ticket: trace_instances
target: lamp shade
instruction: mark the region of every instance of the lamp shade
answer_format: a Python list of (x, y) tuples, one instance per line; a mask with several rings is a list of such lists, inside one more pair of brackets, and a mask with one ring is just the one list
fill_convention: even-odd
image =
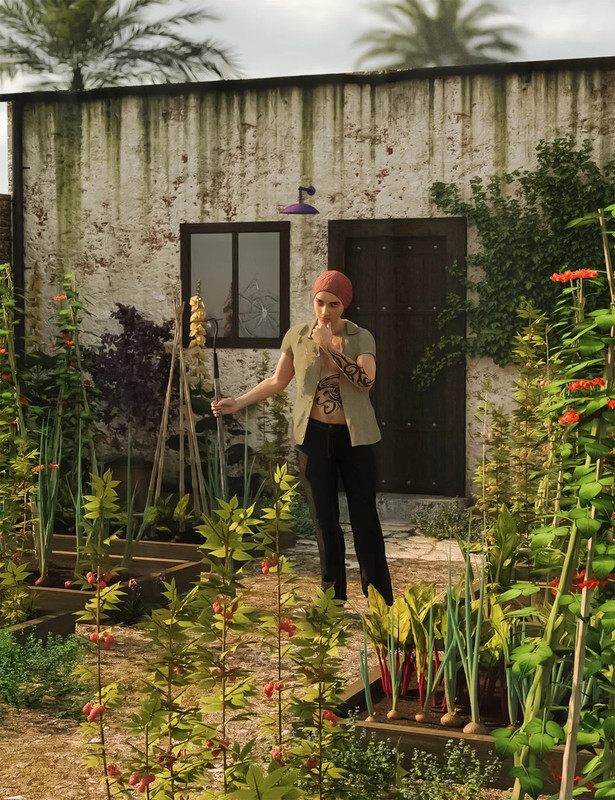
[(288, 214), (318, 214), (319, 212), (315, 207), (303, 201), (303, 192), (306, 192), (310, 196), (314, 196), (316, 189), (311, 185), (307, 187), (299, 187), (299, 201), (284, 208), (281, 213)]

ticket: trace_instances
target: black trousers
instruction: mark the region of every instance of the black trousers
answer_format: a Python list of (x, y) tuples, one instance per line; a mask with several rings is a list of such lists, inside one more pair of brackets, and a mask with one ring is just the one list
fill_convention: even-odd
[(363, 592), (367, 595), (367, 587), (371, 583), (390, 605), (393, 601), (391, 582), (386, 557), (382, 532), (376, 506), (376, 486), (375, 461), (372, 447), (368, 445), (352, 446), (347, 425), (329, 424), (309, 419), (304, 443), (298, 447), (301, 474), (306, 490), (311, 511), (317, 530), (323, 589), (334, 585), (336, 598), (346, 600), (345, 543), (339, 521), (338, 482), (340, 477), (347, 499), (355, 550), (359, 564)]

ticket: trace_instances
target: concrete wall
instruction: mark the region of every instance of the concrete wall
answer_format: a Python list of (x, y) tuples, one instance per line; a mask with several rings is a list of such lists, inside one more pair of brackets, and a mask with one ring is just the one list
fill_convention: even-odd
[(7, 263), (11, 261), (11, 195), (0, 194), (0, 264)]
[[(114, 302), (131, 303), (158, 320), (172, 316), (172, 293), (179, 288), (179, 223), (186, 222), (263, 221), (280, 219), (280, 208), (295, 200), (298, 185), (315, 184), (318, 215), (291, 219), (291, 325), (310, 314), (309, 288), (315, 276), (327, 266), (327, 226), (328, 220), (434, 216), (440, 214), (429, 204), (429, 188), (434, 181), (456, 181), (467, 198), (470, 178), (533, 165), (536, 143), (570, 133), (593, 141), (595, 156), (602, 164), (615, 156), (615, 70), (608, 63), (584, 67), (580, 62), (561, 69), (539, 64), (510, 66), (509, 70), (469, 70), (464, 74), (430, 71), (393, 77), (341, 76), (186, 86), (177, 95), (167, 91), (87, 93), (78, 101), (56, 96), (34, 97), (24, 105), (25, 257), (29, 330), (45, 338), (51, 303), (63, 273), (74, 270), (94, 312), (91, 329), (103, 330)], [(226, 392), (237, 393), (248, 386), (261, 355), (255, 351), (224, 351), (221, 356)], [(472, 466), (474, 400), (486, 374), (493, 374), (505, 398), (507, 376), (479, 359), (468, 364), (468, 450)]]

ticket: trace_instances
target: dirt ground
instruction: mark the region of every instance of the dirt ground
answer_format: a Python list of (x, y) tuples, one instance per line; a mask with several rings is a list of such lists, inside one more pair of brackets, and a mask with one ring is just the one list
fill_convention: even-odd
[[(0, 706), (0, 800), (17, 797), (27, 800), (103, 800), (105, 794), (97, 775), (92, 774), (82, 764), (83, 750), (82, 735), (77, 721), (57, 718), (46, 709), (26, 710), (19, 713)], [(119, 681), (124, 695), (122, 712), (125, 717), (140, 704), (139, 678), (145, 676), (144, 661), (149, 644), (137, 627), (115, 629), (117, 645), (107, 654), (104, 682)], [(361, 591), (356, 566), (351, 562), (349, 572), (349, 600), (347, 605), (350, 639), (340, 654), (349, 682), (360, 678), (358, 651), (364, 645), (359, 614), (368, 608)], [(391, 574), (396, 595), (402, 595), (404, 588), (419, 580), (437, 581), (442, 588), (446, 580), (446, 562), (413, 559), (406, 553), (403, 558), (390, 558)], [(286, 555), (296, 563), (300, 595), (310, 598), (318, 584), (318, 566), (316, 548), (300, 546)], [(252, 606), (264, 609), (272, 606), (271, 585), (256, 569), (246, 579), (246, 594)], [(112, 760), (120, 763), (129, 751), (129, 744), (118, 721), (111, 721), (106, 732)], [(264, 649), (255, 647), (244, 657), (242, 665), (258, 674), (265, 674), (264, 662), (269, 656)], [(241, 731), (236, 731), (235, 738), (245, 740), (258, 735), (258, 704), (255, 715), (241, 724)], [(502, 797), (502, 793), (494, 792), (493, 797)]]

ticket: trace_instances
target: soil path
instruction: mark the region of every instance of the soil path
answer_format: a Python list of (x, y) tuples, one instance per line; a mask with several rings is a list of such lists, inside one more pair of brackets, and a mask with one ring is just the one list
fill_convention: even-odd
[[(24, 800), (104, 800), (105, 794), (97, 776), (82, 765), (83, 747), (81, 733), (77, 721), (55, 718), (49, 709), (25, 710), (20, 713), (0, 707), (0, 800), (18, 797)], [(435, 581), (441, 589), (445, 587), (449, 544), (412, 535), (395, 525), (384, 530), (395, 595), (402, 595), (405, 588), (420, 580)], [(144, 674), (143, 665), (150, 645), (137, 628), (119, 628), (116, 632), (117, 646), (108, 655), (105, 681), (117, 680), (126, 692), (121, 714), (127, 716), (140, 702), (138, 676)], [(349, 619), (350, 640), (341, 653), (344, 670), (351, 682), (359, 677), (358, 653), (363, 641), (359, 614), (367, 610), (366, 601), (361, 592), (358, 569), (348, 537)], [(301, 597), (310, 598), (319, 583), (318, 557), (315, 541), (300, 540), (287, 555), (296, 565)], [(272, 606), (271, 584), (255, 566), (245, 582), (250, 604), (264, 610)], [(121, 760), (129, 751), (129, 744), (119, 722), (110, 722), (107, 733), (113, 760)], [(256, 646), (246, 657), (242, 666), (254, 668), (255, 674), (264, 674), (263, 660), (268, 657), (265, 650)], [(236, 733), (236, 739), (247, 739), (258, 735), (258, 705), (256, 712)], [(462, 573), (461, 557), (457, 551), (454, 566), (455, 577)]]

